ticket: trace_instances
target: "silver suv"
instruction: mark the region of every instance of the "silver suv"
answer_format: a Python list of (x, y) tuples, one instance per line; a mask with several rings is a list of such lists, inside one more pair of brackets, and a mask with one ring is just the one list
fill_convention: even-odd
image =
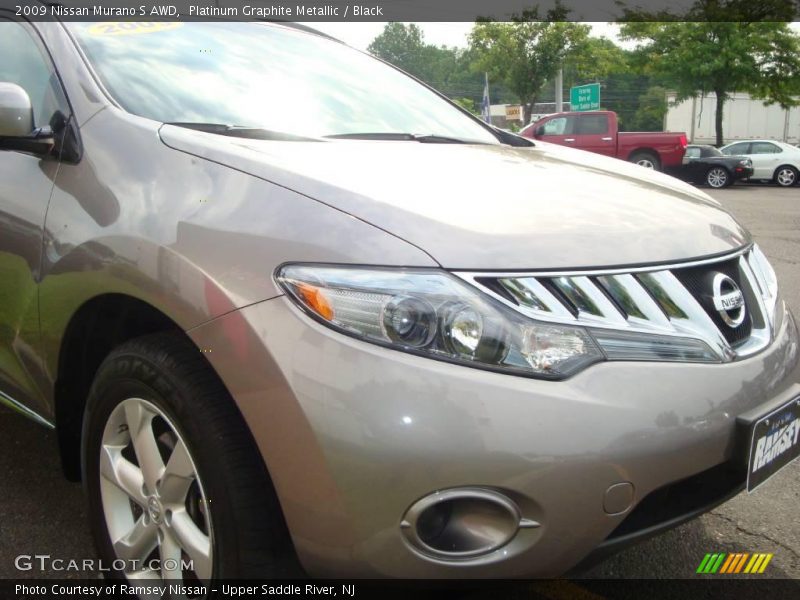
[[(254, 23), (27, 23), (0, 12), (0, 336), (0, 400), (57, 432), (66, 475), (85, 483), (97, 552), (107, 564), (124, 565), (116, 575), (196, 578), (267, 577), (304, 571), (315, 576), (382, 577), (549, 577), (702, 513), (748, 486), (752, 488), (798, 454), (800, 372), (797, 329), (778, 292), (774, 272), (747, 232), (715, 200), (681, 182), (618, 160), (523, 139), (488, 127), (434, 91), (384, 63), (300, 26)], [(179, 573), (165, 571), (166, 559), (182, 560)]]

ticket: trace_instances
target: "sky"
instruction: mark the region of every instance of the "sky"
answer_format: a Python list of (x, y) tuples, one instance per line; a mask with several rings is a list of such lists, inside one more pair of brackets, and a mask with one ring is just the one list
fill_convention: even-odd
[[(306, 24), (322, 31), (358, 49), (365, 50), (374, 38), (382, 32), (386, 23), (380, 22), (320, 22)], [(471, 30), (473, 24), (468, 22), (428, 22), (416, 24), (423, 30), (425, 41), (438, 46), (442, 45), (460, 47), (466, 47), (468, 34)], [(589, 23), (592, 28), (592, 34), (597, 37), (604, 36), (613, 40), (621, 46), (627, 48), (635, 47), (635, 42), (621, 42), (617, 37), (619, 25), (612, 23)], [(790, 26), (800, 34), (800, 23), (794, 22)]]

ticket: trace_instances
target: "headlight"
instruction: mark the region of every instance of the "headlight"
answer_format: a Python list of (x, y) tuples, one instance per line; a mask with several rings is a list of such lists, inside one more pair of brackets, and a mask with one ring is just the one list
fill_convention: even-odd
[(276, 276), (279, 284), (300, 307), (322, 323), (336, 330), (367, 341), (411, 353), (465, 365), (533, 377), (562, 379), (606, 357), (584, 327), (553, 325), (534, 321), (503, 306), (455, 277), (440, 271), (374, 269), (292, 265), (283, 267)]

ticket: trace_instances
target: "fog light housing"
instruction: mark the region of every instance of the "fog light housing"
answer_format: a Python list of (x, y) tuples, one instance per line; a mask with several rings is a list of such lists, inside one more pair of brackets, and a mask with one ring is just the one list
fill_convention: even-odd
[(512, 500), (494, 491), (480, 488), (457, 488), (434, 493), (418, 501), (408, 509), (401, 524), (402, 531), (408, 541), (417, 549), (426, 554), (437, 558), (455, 560), (476, 557), (490, 553), (507, 544), (513, 539), (521, 527), (538, 527), (538, 523), (522, 519), (519, 509)]

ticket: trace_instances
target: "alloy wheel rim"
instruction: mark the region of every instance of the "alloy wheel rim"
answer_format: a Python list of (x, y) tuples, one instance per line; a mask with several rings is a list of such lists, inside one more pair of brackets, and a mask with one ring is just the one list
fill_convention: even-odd
[(644, 159), (639, 159), (636, 164), (645, 168), (652, 169), (656, 168), (655, 167), (654, 163), (649, 159), (643, 158)]
[(727, 174), (724, 170), (717, 168), (711, 170), (708, 174), (707, 178), (708, 184), (712, 187), (716, 188), (720, 188), (724, 186), (727, 182)]
[(103, 433), (100, 457), (100, 491), (106, 524), (116, 558), (124, 562), (124, 574), (129, 579), (161, 579), (173, 583), (211, 579), (213, 567), (213, 533), (210, 512), (199, 474), (183, 438), (164, 412), (152, 403), (138, 398), (129, 398), (120, 403), (110, 415)]
[(788, 186), (792, 185), (795, 181), (796, 176), (794, 171), (790, 169), (783, 169), (779, 171), (777, 178), (778, 183), (783, 186)]

